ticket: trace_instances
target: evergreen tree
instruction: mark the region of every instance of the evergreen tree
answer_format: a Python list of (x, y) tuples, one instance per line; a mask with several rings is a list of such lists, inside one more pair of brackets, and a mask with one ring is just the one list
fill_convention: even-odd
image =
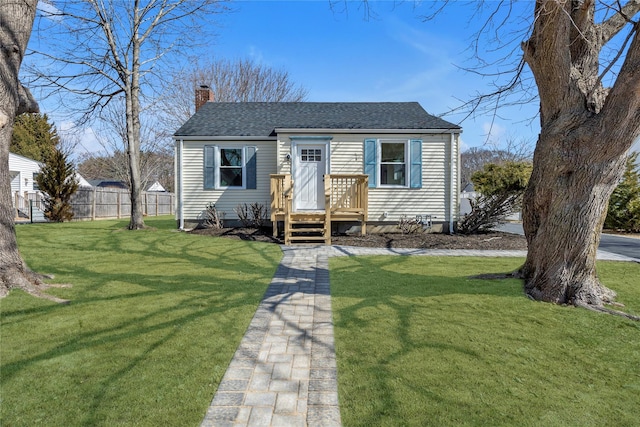
[(75, 193), (78, 188), (78, 184), (75, 174), (75, 170), (72, 163), (67, 159), (67, 155), (61, 151), (56, 149), (46, 159), (39, 175), (37, 175), (36, 180), (40, 190), (45, 194), (44, 200), (45, 206), (45, 215), (50, 221), (59, 222), (68, 221), (72, 219), (73, 215), (72, 207), (70, 203), (71, 196)]
[(47, 157), (55, 150), (60, 141), (57, 131), (54, 125), (50, 123), (47, 114), (31, 113), (25, 113), (16, 117), (13, 130), (10, 147), (11, 152), (43, 163)]
[(605, 228), (616, 229), (633, 232), (640, 232), (640, 173), (637, 168), (636, 163), (638, 157), (638, 153), (634, 153), (627, 158), (625, 171), (622, 180), (613, 192), (609, 202), (608, 212), (605, 221)]

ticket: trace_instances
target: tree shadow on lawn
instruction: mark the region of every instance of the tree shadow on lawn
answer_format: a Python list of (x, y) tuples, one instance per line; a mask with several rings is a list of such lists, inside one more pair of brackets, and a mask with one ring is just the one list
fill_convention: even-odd
[[(440, 257), (386, 256), (358, 256), (349, 259), (358, 264), (340, 268), (331, 268), (331, 277), (350, 284), (339, 291), (346, 297), (355, 284), (369, 287), (367, 297), (385, 299), (396, 294), (409, 297), (415, 296), (429, 297), (456, 294), (506, 296), (524, 296), (521, 280), (509, 276), (508, 271), (514, 271), (522, 264), (522, 260), (518, 258)], [(495, 273), (501, 269), (506, 273)]]
[[(357, 412), (351, 420), (357, 425), (373, 425), (395, 420), (400, 424), (409, 423), (403, 410), (406, 404), (405, 399), (397, 395), (396, 384), (400, 381), (410, 390), (408, 394), (449, 405), (460, 404), (436, 389), (420, 387), (419, 382), (401, 381), (397, 368), (405, 360), (421, 353), (431, 354), (435, 353), (450, 354), (465, 360), (474, 360), (478, 363), (486, 363), (483, 352), (478, 348), (447, 337), (447, 333), (435, 332), (433, 327), (428, 327), (427, 338), (416, 335), (416, 322), (431, 325), (435, 323), (441, 326), (443, 317), (449, 313), (447, 327), (454, 335), (457, 331), (482, 330), (486, 325), (467, 323), (476, 315), (491, 315), (496, 305), (516, 301), (528, 301), (522, 292), (522, 283), (518, 280), (480, 280), (467, 278), (467, 273), (478, 271), (477, 267), (487, 263), (474, 259), (458, 258), (454, 260), (437, 258), (419, 259), (426, 269), (416, 267), (416, 259), (409, 257), (356, 257), (350, 259), (349, 265), (331, 269), (333, 304), (339, 372), (341, 404), (345, 403), (343, 414), (362, 406), (361, 398), (369, 401), (365, 406), (369, 411)], [(428, 359), (415, 371), (413, 377), (418, 377), (430, 369), (437, 369)], [(516, 268), (521, 260), (498, 261), (499, 268)], [(362, 354), (352, 352), (359, 339), (367, 348), (362, 350)], [(446, 275), (443, 261), (460, 268), (449, 267), (450, 275)], [(353, 366), (359, 372), (351, 378)], [(363, 393), (366, 398), (350, 397)], [(360, 336), (353, 335), (353, 331), (359, 331)], [(406, 367), (413, 372), (416, 366)]]
[[(428, 425), (485, 424), (517, 425), (522, 422), (518, 409), (522, 399), (530, 399), (535, 407), (544, 409), (535, 415), (544, 414), (555, 402), (544, 396), (544, 388), (563, 390), (563, 385), (577, 380), (570, 371), (568, 379), (557, 372), (541, 378), (539, 372), (556, 360), (574, 360), (577, 350), (592, 352), (594, 329), (588, 328), (567, 329), (571, 324), (593, 322), (607, 330), (620, 323), (631, 326), (632, 336), (635, 324), (585, 311), (531, 301), (525, 297), (520, 279), (492, 280), (470, 278), (471, 274), (485, 274), (492, 271), (513, 271), (522, 261), (516, 259), (367, 257), (355, 257), (347, 260), (332, 259), (331, 286), (342, 415), (346, 425)], [(596, 345), (594, 354), (610, 348), (610, 343), (604, 342)], [(588, 409), (583, 406), (575, 408), (573, 414)], [(579, 393), (589, 393), (587, 385), (580, 389)], [(589, 343), (589, 351), (584, 346), (583, 339)], [(613, 335), (612, 342), (623, 338)], [(567, 421), (571, 416), (558, 419)]]
[[(165, 233), (146, 230), (126, 233), (84, 233), (81, 249), (68, 249), (63, 260), (55, 256), (41, 257), (36, 249), (30, 248), (35, 269), (54, 273), (74, 285), (71, 289), (56, 289), (57, 293), (71, 300), (71, 305), (64, 306), (13, 294), (3, 301), (2, 322), (6, 328), (46, 326), (51, 331), (36, 344), (31, 337), (29, 345), (34, 348), (18, 360), (4, 364), (2, 368), (2, 381), (6, 382), (41, 362), (89, 357), (94, 353), (98, 355), (110, 348), (121, 355), (104, 377), (94, 378), (92, 386), (78, 386), (87, 400), (83, 405), (87, 410), (81, 424), (94, 424), (100, 421), (100, 409), (121, 380), (139, 369), (150, 370), (149, 354), (173, 350), (176, 342), (188, 352), (191, 345), (209, 348), (209, 363), (226, 367), (271, 279), (281, 257), (279, 249), (269, 245), (239, 242), (215, 242), (182, 233)], [(214, 377), (205, 381), (218, 384), (224, 371), (213, 373)], [(184, 334), (190, 330), (199, 334), (191, 344)], [(4, 344), (21, 345), (19, 337), (10, 338)], [(125, 349), (133, 345), (129, 358)], [(82, 372), (83, 367), (68, 367)], [(56, 237), (50, 237), (52, 244), (57, 243)], [(203, 403), (204, 410), (212, 394)], [(166, 372), (156, 372), (160, 379)], [(68, 420), (74, 424), (80, 420)]]

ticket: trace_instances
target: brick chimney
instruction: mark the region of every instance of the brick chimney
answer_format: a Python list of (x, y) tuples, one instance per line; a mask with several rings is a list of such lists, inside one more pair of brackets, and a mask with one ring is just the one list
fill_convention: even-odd
[(206, 85), (202, 85), (195, 89), (195, 111), (197, 112), (205, 103), (210, 101), (214, 101), (214, 95), (211, 89)]

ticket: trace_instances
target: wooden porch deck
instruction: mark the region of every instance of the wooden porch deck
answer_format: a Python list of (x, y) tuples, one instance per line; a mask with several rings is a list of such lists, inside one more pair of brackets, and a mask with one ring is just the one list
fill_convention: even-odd
[(278, 223), (283, 222), (284, 241), (286, 245), (298, 242), (322, 242), (327, 245), (331, 244), (331, 223), (337, 221), (360, 222), (362, 235), (366, 235), (366, 220), (368, 213), (368, 175), (336, 174), (329, 174), (324, 176), (325, 187), (324, 192), (324, 211), (307, 211), (293, 212), (293, 189), (294, 183), (290, 174), (273, 174), (270, 176), (271, 182), (271, 219), (273, 226), (274, 238), (278, 236)]

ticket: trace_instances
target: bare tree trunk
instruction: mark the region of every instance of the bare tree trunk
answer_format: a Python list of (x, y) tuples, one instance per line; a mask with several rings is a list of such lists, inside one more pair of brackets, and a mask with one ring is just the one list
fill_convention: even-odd
[(131, 187), (130, 189), (131, 211), (130, 222), (128, 228), (131, 230), (141, 229), (145, 227), (143, 215), (141, 184), (140, 151), (140, 128), (139, 124), (140, 108), (139, 102), (137, 102), (138, 91), (133, 87), (131, 94), (127, 93), (127, 151), (130, 182)]
[[(640, 0), (632, 0), (623, 5), (615, 3), (620, 9), (599, 25), (594, 22), (595, 1), (537, 0), (532, 35), (523, 45), (524, 58), (534, 74), (540, 98), (541, 131), (534, 155), (533, 172), (523, 200), (523, 221), (529, 249), (523, 271), (526, 293), (534, 299), (602, 309), (604, 304), (613, 301), (615, 293), (602, 285), (596, 275), (596, 254), (610, 196), (624, 171), (626, 153), (640, 133), (640, 37), (637, 25), (627, 19), (640, 11)], [(611, 89), (603, 88), (600, 72), (599, 54), (605, 44), (626, 27), (631, 27), (627, 54)]]
[(0, 4), (0, 298), (6, 296), (11, 289), (20, 288), (32, 294), (62, 302), (64, 301), (41, 293), (47, 286), (40, 280), (40, 276), (30, 271), (26, 266), (19, 252), (15, 231), (15, 211), (13, 207), (8, 161), (11, 138), (15, 116), (24, 112), (37, 112), (37, 105), (27, 90), (23, 88), (18, 78), (20, 68), (31, 32), (36, 12), (37, 0), (3, 0)]
[(126, 119), (123, 143), (127, 154), (131, 207), (129, 229), (139, 229), (144, 227), (141, 193), (142, 188), (141, 125), (141, 85), (149, 85), (163, 76), (160, 61), (170, 62), (173, 55), (180, 56), (192, 46), (207, 39), (201, 35), (209, 27), (203, 24), (216, 14), (227, 10), (221, 0), (156, 0), (152, 1), (92, 0), (67, 0), (58, 2), (54, 8), (39, 15), (39, 28), (52, 29), (40, 42), (41, 50), (34, 52), (47, 59), (47, 68), (36, 72), (36, 76), (44, 82), (53, 93), (62, 90), (67, 92), (69, 103), (77, 103), (77, 111), (83, 113), (83, 120), (89, 121), (111, 103), (124, 101)]
[(601, 285), (596, 274), (596, 254), (609, 198), (616, 185), (623, 169), (624, 156), (606, 159), (596, 159), (597, 151), (580, 153), (570, 147), (582, 145), (562, 135), (541, 135), (534, 160), (534, 170), (524, 197), (523, 220), (528, 243), (528, 256), (523, 269), (526, 293), (534, 299), (555, 303), (596, 306), (600, 307), (605, 303), (613, 302), (615, 293)]
[(143, 212), (141, 196), (141, 173), (140, 150), (141, 135), (140, 118), (140, 43), (141, 43), (137, 29), (137, 24), (140, 20), (139, 13), (139, 1), (135, 0), (132, 23), (133, 23), (131, 42), (132, 44), (132, 58), (131, 73), (127, 80), (126, 102), (127, 152), (129, 161), (130, 181), (131, 216), (128, 228), (131, 230), (135, 230), (144, 228)]
[[(0, 128), (0, 164), (5, 165), (4, 167), (0, 167), (0, 286), (0, 297), (5, 296), (16, 281), (15, 276), (23, 275), (26, 268), (18, 250), (14, 224), (15, 212), (12, 201), (10, 178), (8, 164), (9, 148), (13, 126), (12, 120)], [(8, 116), (12, 114), (6, 106), (2, 105), (0, 114)], [(4, 97), (4, 92), (1, 99), (9, 99)]]

